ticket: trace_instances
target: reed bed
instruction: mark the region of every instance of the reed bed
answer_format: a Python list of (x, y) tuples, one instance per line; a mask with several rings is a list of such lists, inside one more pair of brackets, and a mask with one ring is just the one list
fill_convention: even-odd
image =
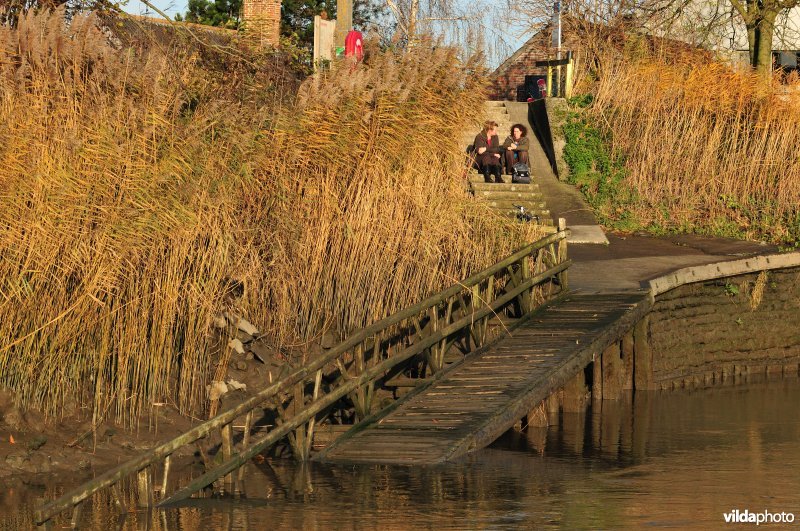
[(207, 405), (205, 386), (225, 369), (226, 357), (214, 358), (212, 318), (227, 310), (249, 317), (276, 346), (303, 348), (326, 330), (340, 337), (481, 269), (536, 236), (535, 231), (504, 220), (466, 194), (460, 132), (480, 120), (482, 77), (477, 63), (460, 61), (451, 49), (420, 45), (404, 55), (373, 53), (367, 65), (340, 67), (305, 81), (298, 91), (273, 58), (256, 58), (241, 50), (220, 55), (194, 47), (124, 47), (99, 28), (94, 16), (76, 15), (67, 26), (60, 12), (23, 15), (15, 28), (0, 25), (0, 386), (12, 390), (21, 406), (42, 410), (52, 420), (81, 408), (97, 422), (106, 417), (133, 426), (157, 405), (173, 405), (184, 414), (201, 414)]
[(611, 216), (634, 215), (639, 224), (660, 231), (693, 232), (767, 241), (789, 246), (800, 244), (800, 129), (800, 107), (793, 96), (798, 87), (797, 82), (764, 84), (755, 74), (713, 60), (705, 54), (682, 53), (667, 60), (655, 53), (634, 59), (620, 56), (602, 61), (603, 69), (593, 87), (595, 98), (589, 112), (593, 122), (601, 129), (610, 143), (610, 150), (624, 166), (624, 177), (618, 185), (626, 191), (616, 195), (625, 202), (606, 209)]

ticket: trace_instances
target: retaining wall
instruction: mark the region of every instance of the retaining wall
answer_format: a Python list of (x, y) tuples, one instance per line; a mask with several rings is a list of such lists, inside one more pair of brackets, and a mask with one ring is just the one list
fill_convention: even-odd
[(640, 325), (643, 332), (637, 335), (634, 350), (643, 351), (651, 358), (642, 365), (649, 365), (650, 373), (647, 378), (638, 377), (643, 387), (652, 389), (712, 385), (737, 376), (758, 374), (796, 376), (800, 373), (800, 253), (780, 254), (683, 269), (650, 282), (653, 304), (650, 312)]

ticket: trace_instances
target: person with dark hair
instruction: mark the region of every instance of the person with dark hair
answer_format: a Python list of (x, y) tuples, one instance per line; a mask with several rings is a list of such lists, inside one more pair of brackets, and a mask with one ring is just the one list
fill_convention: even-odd
[(493, 121), (487, 121), (484, 125), (483, 131), (476, 136), (473, 144), (474, 148), (475, 160), (478, 166), (479, 171), (483, 174), (485, 182), (489, 183), (492, 182), (490, 175), (494, 175), (494, 182), (499, 183), (503, 182), (501, 175), (502, 170), (501, 165), (502, 161), (500, 144), (497, 132), (498, 124)]
[(502, 146), (505, 158), (506, 173), (511, 174), (515, 163), (521, 163), (528, 164), (529, 139), (527, 135), (527, 128), (521, 124), (514, 124), (511, 128), (510, 134), (505, 140)]

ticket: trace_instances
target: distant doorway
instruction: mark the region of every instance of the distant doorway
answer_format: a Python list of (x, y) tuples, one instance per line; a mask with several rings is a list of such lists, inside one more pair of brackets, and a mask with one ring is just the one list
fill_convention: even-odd
[(543, 81), (542, 86), (544, 86), (546, 82), (546, 75), (526, 75), (524, 79), (524, 85), (517, 87), (517, 101), (527, 101), (529, 97), (535, 100), (546, 96), (540, 90), (540, 80)]

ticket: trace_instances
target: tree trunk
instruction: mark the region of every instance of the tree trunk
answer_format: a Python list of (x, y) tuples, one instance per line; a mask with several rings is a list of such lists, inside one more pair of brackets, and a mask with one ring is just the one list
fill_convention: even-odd
[(753, 52), (755, 69), (762, 77), (767, 78), (772, 74), (772, 40), (777, 12), (767, 11), (759, 22), (755, 29), (757, 36)]
[(756, 28), (752, 26), (748, 26), (748, 32), (747, 30), (748, 39), (749, 63), (752, 67), (756, 67), (756, 50), (758, 46), (758, 37), (759, 33)]
[[(755, 26), (754, 19), (749, 16), (745, 16), (745, 13), (740, 13), (745, 23), (747, 30), (748, 43), (749, 59), (749, 63), (752, 67), (756, 67), (756, 52), (759, 32), (757, 30)], [(756, 9), (754, 0), (746, 0), (746, 14), (749, 15), (753, 13)]]

